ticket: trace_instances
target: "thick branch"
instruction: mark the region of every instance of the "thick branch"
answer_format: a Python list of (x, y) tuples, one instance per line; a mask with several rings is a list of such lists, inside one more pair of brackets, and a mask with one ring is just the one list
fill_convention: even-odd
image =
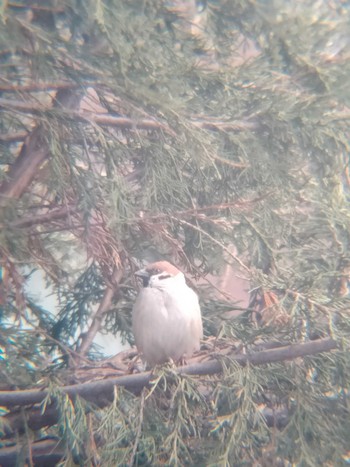
[[(22, 146), (21, 151), (15, 162), (11, 167), (7, 175), (7, 180), (4, 181), (0, 187), (0, 205), (5, 205), (8, 198), (19, 199), (26, 190), (36, 175), (38, 170), (43, 163), (49, 156), (49, 148), (40, 126), (37, 126), (28, 137)], [(67, 109), (76, 108), (79, 104), (81, 97), (76, 95), (73, 91), (67, 90), (60, 90), (57, 94), (55, 104)], [(0, 100), (9, 101), (0, 97)]]
[[(152, 372), (144, 372), (144, 373), (112, 378), (105, 380), (62, 387), (62, 392), (71, 397), (78, 395), (86, 399), (96, 403), (106, 401), (112, 399), (114, 386), (121, 386), (134, 393), (139, 393), (142, 388), (150, 383), (152, 376)], [(327, 352), (337, 348), (337, 343), (332, 339), (326, 338), (299, 344), (295, 344), (254, 353), (250, 355), (244, 354), (233, 354), (228, 357), (236, 361), (243, 366), (248, 363), (252, 365), (261, 365), (275, 362), (284, 361), (315, 354), (323, 352)], [(22, 390), (20, 391), (0, 391), (0, 406), (13, 407), (41, 403), (48, 394), (46, 390), (41, 391), (35, 390)], [(178, 368), (177, 372), (180, 374), (193, 375), (212, 375), (222, 372), (222, 362), (217, 359)]]
[[(25, 430), (25, 423), (32, 431), (36, 431), (46, 426), (51, 426), (58, 423), (60, 415), (59, 410), (53, 405), (45, 406), (45, 411), (43, 412), (42, 408), (33, 408), (23, 411), (23, 409), (18, 411), (12, 412), (4, 416), (3, 419), (4, 423), (2, 440), (13, 437), (16, 433), (21, 435)], [(284, 407), (273, 410), (267, 407), (265, 407), (262, 412), (268, 426), (276, 426), (282, 428), (286, 425), (289, 417), (289, 411)]]
[(19, 131), (15, 133), (8, 133), (0, 134), (0, 142), (9, 143), (24, 141), (27, 136), (28, 136), (28, 132), (26, 131)]
[(4, 425), (2, 429), (3, 434), (1, 439), (4, 439), (13, 437), (15, 433), (24, 433), (26, 424), (31, 430), (36, 431), (45, 426), (51, 426), (57, 423), (59, 419), (59, 412), (53, 404), (45, 407), (45, 411), (40, 408), (32, 408), (25, 411), (22, 409), (8, 413), (3, 417)]
[(7, 179), (0, 187), (0, 203), (2, 204), (6, 203), (6, 198), (13, 198), (18, 199), (24, 192), (34, 178), (37, 173), (38, 169), (48, 156), (49, 154), (49, 150), (47, 145), (41, 136), (42, 129), (38, 126), (27, 139), (23, 145), (20, 153), (15, 162), (11, 167), (7, 175)]
[[(27, 465), (43, 466), (48, 467), (57, 465), (64, 456), (64, 450), (59, 445), (59, 440), (55, 439), (44, 439), (31, 444), (30, 450), (25, 446), (17, 445), (6, 447), (2, 447), (0, 450), (0, 465), (3, 467), (12, 467), (15, 465), (19, 465), (17, 460), (21, 459)], [(29, 464), (30, 460), (33, 464)]]
[[(59, 440), (52, 439), (39, 440), (32, 444), (30, 453), (35, 466), (55, 466), (66, 455), (60, 445)], [(41, 410), (35, 409), (31, 411), (27, 420), (27, 426), (33, 430), (37, 430), (44, 426), (50, 426), (58, 422), (59, 418), (59, 410), (46, 408), (44, 415)], [(275, 409), (266, 408), (262, 410), (262, 415), (266, 422), (267, 426), (282, 429), (286, 426), (289, 420), (290, 413), (286, 407)], [(17, 444), (12, 446), (4, 446), (0, 448), (0, 465), (4, 467), (11, 467), (16, 464), (19, 456), (23, 456), (23, 449), (27, 448)], [(23, 432), (23, 414), (17, 415), (17, 423), (11, 424), (12, 432), (8, 432), (9, 436)], [(10, 420), (6, 417), (5, 434)], [(27, 462), (29, 459), (29, 449), (26, 458)], [(36, 423), (32, 423), (32, 419), (36, 419)], [(141, 429), (141, 422), (138, 427)], [(34, 417), (32, 414), (34, 411)]]
[[(248, 363), (252, 365), (260, 365), (290, 360), (323, 352), (327, 352), (337, 348), (337, 343), (332, 339), (326, 338), (312, 341), (300, 344), (292, 344), (288, 346), (275, 348), (254, 353), (250, 355), (242, 354), (229, 356), (243, 366)], [(179, 374), (196, 375), (210, 375), (218, 373), (223, 369), (220, 361), (210, 361), (205, 363), (198, 363), (179, 368)]]

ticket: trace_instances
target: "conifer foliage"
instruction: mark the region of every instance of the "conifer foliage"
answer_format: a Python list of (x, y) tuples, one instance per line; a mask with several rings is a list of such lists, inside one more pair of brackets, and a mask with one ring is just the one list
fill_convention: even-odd
[[(281, 465), (345, 465), (350, 455), (349, 386), (350, 382), (349, 335), (350, 215), (349, 211), (350, 13), (345, 2), (326, 0), (304, 2), (232, 0), (194, 1), (78, 0), (8, 1), (0, 5), (0, 207), (1, 211), (0, 262), (0, 465), (139, 465)], [(131, 312), (138, 286), (133, 275), (142, 263), (162, 258), (172, 261), (184, 271), (199, 294), (204, 320), (205, 336), (200, 353), (183, 367), (166, 366), (143, 372), (131, 371), (133, 349), (106, 360), (96, 344), (97, 333), (113, 333), (117, 340), (132, 343)], [(238, 306), (235, 289), (223, 289), (214, 278), (225, 270), (244, 278), (250, 291), (249, 308)], [(43, 277), (43, 286), (57, 297), (57, 311), (45, 309), (27, 284), (35, 270)]]

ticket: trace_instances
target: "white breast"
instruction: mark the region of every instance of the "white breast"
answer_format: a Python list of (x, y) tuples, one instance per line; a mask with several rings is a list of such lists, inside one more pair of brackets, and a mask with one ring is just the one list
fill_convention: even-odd
[(194, 351), (198, 350), (203, 333), (200, 309), (197, 294), (185, 284), (181, 287), (170, 287), (163, 289), (148, 287), (141, 291), (135, 303), (133, 313), (133, 330), (137, 347), (143, 354), (147, 362), (152, 365), (165, 362), (170, 358), (176, 361), (185, 356), (190, 357)]

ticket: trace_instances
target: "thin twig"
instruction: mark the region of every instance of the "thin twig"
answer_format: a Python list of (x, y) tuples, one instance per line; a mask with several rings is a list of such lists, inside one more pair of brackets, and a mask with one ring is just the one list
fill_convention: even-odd
[[(87, 111), (70, 111), (65, 109), (61, 109), (64, 114), (67, 118), (71, 118), (75, 120), (102, 125), (134, 130), (140, 129), (151, 130), (157, 130), (161, 129), (175, 137), (175, 132), (171, 130), (169, 126), (154, 119), (147, 119), (145, 118), (139, 119), (122, 116), (118, 116)], [(53, 111), (52, 105), (39, 104), (35, 101), (21, 101), (3, 98), (0, 98), (0, 108), (11, 109), (23, 112), (28, 112), (32, 114), (41, 114), (46, 111)]]
[(29, 467), (34, 467), (33, 459), (32, 442), (29, 432), (28, 427), (27, 421), (25, 417), (24, 410), (25, 409), (21, 408), (21, 414), (24, 421), (24, 426), (27, 443), (28, 451), (28, 458), (27, 456)]
[(71, 82), (37, 82), (25, 85), (1, 84), (0, 82), (0, 91), (20, 93), (23, 92), (31, 92), (48, 91), (60, 89), (70, 89), (79, 87), (79, 84)]
[[(39, 328), (37, 328), (32, 330), (30, 329), (24, 330), (26, 331), (20, 331), (20, 336), (22, 332), (25, 334), (27, 333), (31, 333), (35, 335), (40, 334), (46, 339), (50, 341), (54, 344), (61, 348), (62, 351), (65, 352), (74, 362), (74, 360), (73, 356), (86, 364), (88, 364), (92, 362), (86, 358), (82, 355), (66, 346), (66, 345), (51, 336), (45, 331)], [(30, 322), (30, 324), (34, 324), (32, 323)]]
[(169, 216), (173, 219), (182, 224), (186, 225), (191, 228), (199, 232), (203, 235), (208, 237), (210, 240), (221, 248), (231, 257), (246, 271), (250, 273), (250, 269), (235, 255), (230, 251), (227, 247), (217, 240), (207, 232), (200, 228), (188, 222), (172, 216)]
[(104, 295), (100, 304), (92, 320), (92, 322), (89, 328), (81, 337), (81, 344), (77, 350), (78, 353), (82, 355), (86, 355), (96, 335), (101, 328), (105, 314), (107, 313), (111, 306), (112, 300), (116, 291), (118, 287), (119, 282), (124, 272), (120, 269), (115, 268), (112, 275), (110, 282), (107, 286)]
[(205, 119), (201, 120), (192, 120), (191, 123), (195, 126), (204, 129), (222, 131), (235, 131), (254, 130), (258, 129), (260, 125), (255, 121), (244, 120), (240, 121), (233, 120), (231, 121), (218, 121)]
[[(210, 205), (172, 212), (172, 216), (190, 215), (192, 216), (200, 214), (210, 210), (214, 211), (227, 209), (234, 208), (244, 208), (248, 206), (253, 205), (265, 199), (270, 196), (274, 192), (269, 192), (264, 195), (254, 198), (246, 200), (240, 200), (224, 203)], [(164, 213), (159, 213), (154, 215), (150, 215), (144, 214), (141, 220), (153, 220), (162, 219), (167, 217), (171, 217), (170, 214)], [(141, 218), (133, 218), (128, 221), (133, 222)], [(205, 217), (203, 220), (207, 220)]]
[[(137, 119), (124, 116), (119, 116), (108, 114), (97, 113), (84, 110), (85, 111), (77, 111), (65, 112), (65, 116), (79, 120), (106, 126), (110, 126), (133, 130), (142, 129), (157, 130), (162, 129), (171, 135), (176, 137), (176, 133), (166, 124), (150, 118), (143, 118)], [(207, 121), (191, 120), (190, 124), (198, 128), (210, 130), (238, 131), (249, 130), (253, 130), (257, 128), (257, 123), (243, 121), (223, 122)], [(43, 112), (52, 110), (52, 106), (43, 104), (33, 100), (21, 101), (12, 99), (0, 98), (0, 107), (24, 112), (28, 112), (32, 114), (42, 114)], [(250, 166), (246, 163), (236, 162), (218, 156), (214, 156), (215, 160), (229, 165), (235, 168), (245, 168)]]

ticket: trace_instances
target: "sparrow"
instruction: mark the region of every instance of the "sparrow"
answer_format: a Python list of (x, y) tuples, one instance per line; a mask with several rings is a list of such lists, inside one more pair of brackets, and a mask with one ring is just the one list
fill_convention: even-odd
[(136, 345), (138, 350), (149, 365), (152, 366), (172, 360), (176, 362), (190, 356), (200, 348), (200, 340), (203, 336), (202, 318), (197, 294), (191, 288), (187, 286), (184, 274), (173, 265), (166, 261), (158, 261), (136, 272), (135, 275), (143, 279), (143, 287), (136, 300), (133, 308), (132, 327)]

